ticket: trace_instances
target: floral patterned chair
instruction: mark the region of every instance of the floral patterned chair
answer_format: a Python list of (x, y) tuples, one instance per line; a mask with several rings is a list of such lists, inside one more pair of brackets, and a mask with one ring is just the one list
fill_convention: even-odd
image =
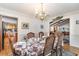
[(35, 37), (35, 33), (31, 32), (30, 31), (27, 35), (27, 37), (28, 39), (34, 37)]
[(44, 37), (44, 32), (39, 32), (39, 37), (40, 39), (43, 35)]

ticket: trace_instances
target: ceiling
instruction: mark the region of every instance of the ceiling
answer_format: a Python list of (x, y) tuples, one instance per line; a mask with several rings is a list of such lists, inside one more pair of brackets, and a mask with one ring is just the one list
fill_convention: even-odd
[[(73, 11), (79, 10), (79, 3), (44, 3), (43, 5), (44, 9), (48, 15), (53, 16), (51, 17), (58, 15), (66, 13)], [(30, 16), (34, 16), (35, 14), (36, 9), (39, 9), (40, 7), (40, 3), (0, 3), (0, 6), (4, 8), (6, 8), (20, 12)]]

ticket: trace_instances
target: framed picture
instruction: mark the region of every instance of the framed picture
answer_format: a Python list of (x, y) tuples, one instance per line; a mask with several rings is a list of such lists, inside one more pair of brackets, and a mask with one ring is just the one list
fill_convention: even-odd
[(22, 29), (29, 29), (29, 23), (22, 23)]
[(42, 25), (40, 25), (41, 29), (43, 29), (45, 27)]
[(76, 20), (76, 24), (79, 24), (79, 20)]

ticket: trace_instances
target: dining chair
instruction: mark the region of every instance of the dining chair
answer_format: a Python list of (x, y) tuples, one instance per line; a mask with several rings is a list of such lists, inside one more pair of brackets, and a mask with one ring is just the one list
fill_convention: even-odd
[(46, 39), (44, 48), (43, 53), (40, 53), (40, 55), (45, 56), (46, 55), (50, 55), (51, 52), (51, 57), (54, 53), (55, 56), (55, 53), (57, 57), (58, 55), (58, 48), (59, 42), (58, 44), (59, 40), (56, 42), (55, 43), (56, 38), (55, 34), (52, 32)]
[(57, 57), (58, 54), (58, 50), (57, 52), (58, 48), (57, 50), (58, 46), (58, 42), (59, 41), (55, 42), (56, 41), (56, 37), (54, 32), (52, 30), (49, 34), (49, 37), (53, 40), (52, 43), (52, 49), (51, 54), (52, 56), (54, 52), (55, 53)]
[(44, 37), (44, 32), (39, 32), (39, 37), (40, 39), (43, 35)]
[(50, 52), (52, 56), (52, 51), (53, 53), (52, 48), (52, 44), (54, 43), (53, 40), (54, 42), (54, 37), (52, 36), (50, 36), (46, 38), (45, 44), (44, 48), (43, 53), (39, 54), (43, 56), (50, 54)]
[[(57, 56), (61, 55), (59, 56), (62, 56), (62, 44), (63, 38), (63, 34), (59, 33), (58, 34), (52, 33), (46, 38), (46, 39), (44, 48), (43, 53), (38, 54), (42, 56), (49, 55), (50, 55), (51, 52), (51, 56), (56, 55)], [(59, 53), (60, 51), (60, 55)], [(57, 35), (57, 36), (56, 37), (56, 35)], [(57, 38), (57, 37), (58, 37), (59, 38)], [(56, 41), (57, 40), (57, 43)]]
[(30, 38), (35, 37), (35, 33), (31, 32), (27, 33), (27, 38), (29, 39)]
[(58, 55), (62, 56), (63, 50), (63, 46), (62, 48), (63, 43), (64, 35), (63, 33), (59, 33), (58, 38), (58, 47), (60, 54)]
[[(52, 50), (54, 50), (54, 52), (56, 52), (56, 56), (62, 56), (62, 52), (63, 52), (63, 47), (62, 48), (63, 38), (64, 38), (63, 33), (60, 32), (58, 33), (54, 36), (54, 40), (55, 40), (53, 44)], [(57, 38), (57, 37), (59, 37)], [(57, 41), (56, 40), (57, 40)], [(56, 42), (55, 42), (56, 41)]]

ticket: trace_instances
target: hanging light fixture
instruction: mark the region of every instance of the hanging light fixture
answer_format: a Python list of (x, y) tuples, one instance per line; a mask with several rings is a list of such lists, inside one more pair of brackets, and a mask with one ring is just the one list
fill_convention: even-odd
[(46, 19), (47, 15), (44, 10), (43, 5), (43, 4), (42, 2), (40, 7), (42, 7), (40, 9), (36, 11), (36, 17), (42, 21)]

